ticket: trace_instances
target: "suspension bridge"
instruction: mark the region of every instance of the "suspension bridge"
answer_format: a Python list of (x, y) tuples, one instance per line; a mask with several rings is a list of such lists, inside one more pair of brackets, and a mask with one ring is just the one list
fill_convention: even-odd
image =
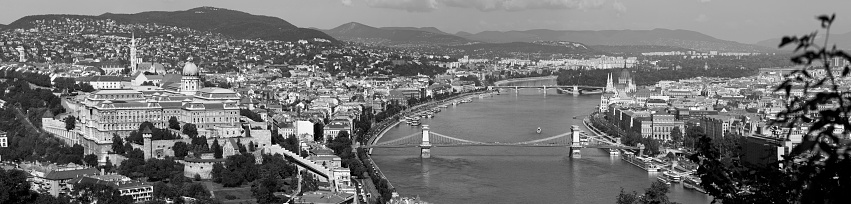
[(531, 86), (491, 86), (490, 89), (514, 89), (516, 94), (521, 89), (525, 89), (532, 88), (543, 89), (545, 94), (547, 90), (553, 88), (561, 90), (568, 93), (573, 93), (574, 95), (585, 94), (598, 94), (603, 92), (604, 87), (589, 86), (583, 86), (573, 85), (567, 86), (549, 85), (535, 85)]
[(421, 158), (430, 158), (432, 147), (456, 147), (479, 146), (500, 146), (523, 147), (569, 147), (572, 157), (577, 158), (581, 157), (580, 150), (584, 148), (623, 149), (642, 149), (638, 147), (625, 146), (621, 144), (602, 137), (586, 134), (581, 131), (578, 126), (572, 126), (571, 131), (564, 133), (540, 139), (520, 142), (487, 142), (467, 140), (430, 131), (428, 125), (423, 125), (421, 133), (417, 133), (405, 136), (395, 139), (370, 145), (365, 145), (360, 147), (371, 149), (376, 148), (406, 148), (419, 147), (421, 150)]

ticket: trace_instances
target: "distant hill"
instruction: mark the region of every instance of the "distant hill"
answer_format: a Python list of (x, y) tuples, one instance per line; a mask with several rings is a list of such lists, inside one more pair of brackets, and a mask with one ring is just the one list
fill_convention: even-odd
[(653, 52), (683, 51), (693, 51), (695, 50), (678, 47), (669, 46), (649, 45), (594, 45), (590, 48), (600, 51), (615, 54), (626, 54), (637, 55), (642, 53)]
[(405, 30), (422, 31), (429, 32), (442, 35), (453, 35), (440, 30), (434, 27), (419, 27), (421, 28), (413, 27), (381, 27), (381, 29), (392, 30)]
[(491, 53), (506, 54), (514, 52), (525, 53), (554, 54), (605, 54), (589, 48), (589, 47), (580, 43), (544, 41), (540, 41), (536, 42), (521, 42), (499, 43), (477, 43), (454, 46), (449, 46), (452, 48), (463, 50), (469, 54), (474, 53)]
[(307, 39), (319, 38), (337, 42), (334, 38), (320, 31), (297, 27), (282, 19), (275, 17), (256, 15), (238, 11), (211, 7), (201, 7), (182, 11), (152, 11), (133, 14), (120, 14), (106, 13), (99, 16), (65, 15), (49, 15), (27, 16), (12, 23), (9, 27), (26, 28), (32, 20), (66, 17), (103, 19), (111, 19), (121, 23), (138, 23), (143, 24), (150, 23), (190, 28), (195, 30), (212, 32), (239, 39), (258, 39), (292, 41)]
[(748, 52), (761, 52), (775, 50), (770, 48), (730, 41), (722, 40), (697, 32), (686, 30), (655, 29), (651, 30), (612, 30), (590, 31), (576, 31), (556, 30), (536, 29), (538, 30), (516, 31), (485, 31), (470, 35), (464, 35), (465, 38), (478, 41), (499, 43), (500, 42), (516, 42), (551, 41), (564, 41), (579, 42), (588, 45), (613, 45), (617, 46), (626, 45), (643, 45), (666, 46), (677, 47), (702, 51), (725, 51)]
[(445, 33), (436, 29), (422, 28), (402, 28), (398, 27), (390, 28), (377, 28), (355, 22), (351, 22), (339, 26), (329, 30), (324, 30), (324, 32), (340, 40), (383, 45), (388, 46), (415, 46), (419, 45), (428, 46), (462, 44), (471, 42), (470, 40), (460, 37), (448, 34), (440, 34)]
[(8, 26), (4, 24), (0, 24), (0, 30), (2, 30), (6, 28)]
[[(842, 49), (847, 50), (851, 49), (851, 32), (840, 34), (833, 33), (830, 37), (830, 43), (836, 44), (838, 49)], [(773, 38), (757, 42), (756, 45), (777, 49), (780, 43), (782, 38)], [(824, 38), (820, 38), (820, 37), (815, 40), (820, 46), (824, 42)], [(782, 49), (782, 50), (786, 51), (790, 51), (794, 49), (794, 47), (786, 45), (788, 46)]]

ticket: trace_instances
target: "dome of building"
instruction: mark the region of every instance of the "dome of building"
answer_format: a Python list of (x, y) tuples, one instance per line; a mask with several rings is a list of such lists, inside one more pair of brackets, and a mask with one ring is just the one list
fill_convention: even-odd
[(191, 62), (187, 62), (184, 67), (183, 70), (183, 75), (186, 76), (194, 76), (198, 75), (198, 68), (195, 64)]
[(631, 78), (630, 73), (631, 72), (626, 69), (623, 69), (620, 74), (620, 77), (618, 77), (622, 80), (627, 80)]

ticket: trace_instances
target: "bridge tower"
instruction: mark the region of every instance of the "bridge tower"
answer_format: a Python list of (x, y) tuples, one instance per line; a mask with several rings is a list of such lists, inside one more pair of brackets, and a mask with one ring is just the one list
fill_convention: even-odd
[(571, 128), (571, 143), (570, 150), (572, 159), (573, 158), (581, 158), (581, 152), (582, 146), (580, 138), (580, 131), (578, 126), (574, 124)]
[(572, 89), (572, 94), (575, 95), (580, 95), (580, 93), (579, 89), (577, 85), (574, 85)]
[(515, 95), (518, 95), (519, 93), (519, 87), (517, 86), (513, 87), (515, 88)]
[(547, 86), (545, 85), (543, 85), (543, 93), (546, 97), (547, 93)]
[(419, 144), (421, 151), (421, 158), (430, 158), (430, 149), (432, 146), (430, 143), (429, 138), (430, 134), (429, 133), (429, 129), (428, 125), (423, 125), (422, 128), (422, 141), (420, 145)]

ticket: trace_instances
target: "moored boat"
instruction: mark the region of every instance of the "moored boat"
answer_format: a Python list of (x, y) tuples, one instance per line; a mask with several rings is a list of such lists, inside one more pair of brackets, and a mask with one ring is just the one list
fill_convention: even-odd
[(690, 176), (687, 176), (683, 181), (683, 186), (684, 188), (694, 190), (702, 193), (706, 193), (706, 191), (700, 186), (701, 180), (698, 178)]
[(538, 127), (536, 131), (536, 133), (540, 134), (542, 131), (541, 127)]

